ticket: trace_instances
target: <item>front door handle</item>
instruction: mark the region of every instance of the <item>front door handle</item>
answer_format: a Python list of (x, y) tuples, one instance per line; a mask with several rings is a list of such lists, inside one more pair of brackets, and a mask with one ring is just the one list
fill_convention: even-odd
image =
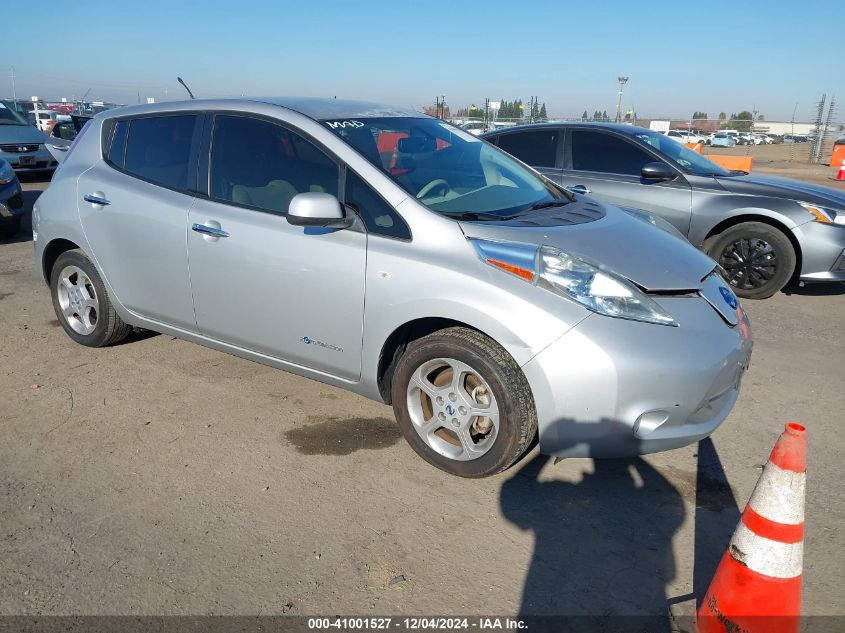
[(87, 202), (97, 205), (105, 206), (111, 204), (110, 200), (109, 200), (101, 195), (91, 194), (86, 194), (83, 199)]
[(197, 223), (192, 223), (192, 230), (196, 232), (208, 235), (219, 238), (225, 237), (229, 237), (229, 233), (224, 230), (223, 229), (206, 225)]
[(591, 190), (586, 187), (586, 186), (578, 184), (579, 185), (574, 185), (563, 187), (568, 191), (572, 193), (583, 195), (590, 194)]

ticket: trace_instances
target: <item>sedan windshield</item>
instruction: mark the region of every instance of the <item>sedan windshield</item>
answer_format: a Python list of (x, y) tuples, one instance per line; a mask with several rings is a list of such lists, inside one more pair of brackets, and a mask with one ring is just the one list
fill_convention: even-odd
[(660, 133), (642, 130), (638, 130), (633, 136), (656, 149), (673, 162), (685, 170), (695, 175), (708, 176), (724, 176), (731, 175), (729, 171), (717, 165), (702, 155), (688, 148), (681, 143)]
[(0, 101), (0, 125), (27, 125), (26, 121), (16, 112), (11, 108), (11, 104), (6, 102)]
[(432, 118), (393, 117), (322, 121), (325, 125), (406, 191), (432, 210), (446, 215), (475, 220), (499, 220), (525, 212), (565, 204), (571, 200), (565, 193), (493, 146), (453, 126)]

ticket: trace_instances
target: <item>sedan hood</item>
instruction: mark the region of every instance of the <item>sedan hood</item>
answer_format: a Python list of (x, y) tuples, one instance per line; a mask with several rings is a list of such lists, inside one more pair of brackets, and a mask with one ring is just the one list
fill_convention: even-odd
[(47, 141), (47, 137), (43, 132), (32, 126), (26, 125), (0, 125), (0, 145), (20, 143), (23, 144), (42, 144)]
[(715, 262), (684, 240), (669, 234), (614, 207), (600, 204), (593, 199), (580, 199), (561, 208), (546, 209), (505, 222), (462, 222), (461, 226), (467, 237), (497, 241), (508, 241), (551, 246), (609, 269), (649, 291), (696, 290), (702, 287), (702, 281), (716, 266)]
[(812, 203), (824, 206), (831, 206), (838, 209), (845, 209), (845, 192), (828, 187), (784, 178), (748, 174), (739, 176), (717, 177), (718, 182), (727, 190), (735, 193), (780, 198)]

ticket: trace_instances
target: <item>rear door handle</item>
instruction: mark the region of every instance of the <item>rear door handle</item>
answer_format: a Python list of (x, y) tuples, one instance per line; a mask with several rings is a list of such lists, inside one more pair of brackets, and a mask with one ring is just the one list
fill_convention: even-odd
[(92, 204), (100, 205), (105, 206), (111, 204), (110, 200), (104, 197), (91, 194), (86, 194), (83, 199), (88, 202)]
[(586, 186), (578, 184), (580, 185), (574, 185), (563, 187), (572, 193), (580, 194), (581, 195), (585, 195), (591, 193), (591, 190), (586, 187)]
[(59, 151), (65, 152), (68, 151), (68, 146), (56, 145), (51, 145), (50, 147)]
[(197, 223), (192, 223), (192, 230), (199, 233), (206, 234), (211, 236), (220, 238), (223, 237), (229, 237), (230, 234), (226, 231), (220, 228), (210, 226)]

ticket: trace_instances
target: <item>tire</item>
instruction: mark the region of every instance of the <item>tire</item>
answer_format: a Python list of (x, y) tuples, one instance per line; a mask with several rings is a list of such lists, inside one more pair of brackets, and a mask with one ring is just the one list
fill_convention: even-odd
[(796, 266), (797, 258), (792, 243), (782, 231), (768, 224), (756, 222), (746, 222), (731, 227), (705, 241), (704, 249), (727, 273), (726, 277), (735, 292), (739, 297), (752, 300), (769, 298), (783, 288), (791, 279)]
[(21, 216), (14, 216), (11, 222), (0, 224), (0, 239), (6, 239), (14, 237), (20, 231), (21, 225)]
[(114, 344), (122, 340), (132, 331), (132, 327), (123, 322), (114, 309), (102, 280), (95, 267), (80, 250), (72, 250), (63, 253), (58, 257), (51, 271), (50, 286), (53, 306), (59, 322), (69, 337), (80, 344), (91, 347), (102, 347)]
[[(505, 470), (525, 452), (537, 433), (537, 416), (532, 393), (523, 372), (506, 350), (485, 335), (467, 328), (453, 326), (411, 342), (397, 362), (392, 381), (391, 393), (395, 416), (405, 439), (420, 456), (435, 467), (454, 475), (469, 478), (487, 477)], [(473, 415), (472, 410), (490, 412), (489, 416)]]

